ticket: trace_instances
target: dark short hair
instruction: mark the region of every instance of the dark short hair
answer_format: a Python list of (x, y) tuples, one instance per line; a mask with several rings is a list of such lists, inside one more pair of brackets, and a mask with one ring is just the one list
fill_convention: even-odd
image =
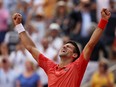
[(80, 51), (78, 46), (76, 42), (74, 41), (69, 41), (67, 42), (66, 43), (66, 44), (70, 43), (71, 44), (75, 47), (74, 52), (75, 53), (79, 54), (78, 55), (77, 58), (75, 58), (74, 62), (80, 55)]

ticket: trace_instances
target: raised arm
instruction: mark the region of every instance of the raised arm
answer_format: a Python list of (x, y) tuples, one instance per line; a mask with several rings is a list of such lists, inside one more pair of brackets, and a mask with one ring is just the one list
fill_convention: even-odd
[(99, 40), (102, 34), (107, 23), (109, 18), (110, 18), (111, 14), (107, 9), (102, 9), (101, 14), (101, 20), (98, 25), (98, 26), (93, 33), (89, 41), (86, 45), (83, 51), (84, 55), (84, 57), (86, 60), (90, 60), (89, 59), (93, 50), (95, 46)]
[(35, 45), (26, 32), (22, 24), (21, 23), (22, 19), (22, 15), (18, 13), (15, 13), (13, 16), (13, 21), (15, 25), (15, 27), (19, 34), (19, 36), (21, 40), (21, 41), (25, 47), (32, 55), (35, 59), (37, 62), (37, 59), (40, 53), (37, 49)]

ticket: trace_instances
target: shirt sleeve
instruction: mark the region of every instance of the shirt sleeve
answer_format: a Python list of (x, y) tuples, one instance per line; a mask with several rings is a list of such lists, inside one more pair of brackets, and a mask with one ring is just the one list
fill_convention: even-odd
[(80, 56), (75, 62), (77, 64), (81, 67), (81, 66), (86, 67), (89, 61), (90, 60), (87, 60), (85, 59), (83, 53), (84, 55), (83, 51)]
[(78, 70), (78, 73), (80, 77), (83, 77), (85, 71), (88, 63), (89, 61), (84, 58), (83, 52), (82, 52), (79, 58), (74, 62)]
[(40, 67), (43, 68), (46, 73), (47, 74), (50, 68), (54, 67), (56, 64), (52, 61), (50, 60), (42, 54), (39, 54), (38, 61)]

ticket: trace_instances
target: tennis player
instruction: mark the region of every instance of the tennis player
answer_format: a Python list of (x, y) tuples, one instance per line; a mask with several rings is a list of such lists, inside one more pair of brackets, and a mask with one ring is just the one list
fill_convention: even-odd
[(84, 48), (81, 54), (79, 50), (79, 49), (76, 43), (72, 41), (67, 42), (65, 45), (63, 45), (59, 52), (59, 57), (60, 55), (61, 60), (59, 64), (55, 64), (54, 62), (50, 60), (38, 51), (38, 50), (33, 42), (29, 37), (24, 28), (22, 24), (21, 25), (22, 18), (21, 14), (17, 13), (16, 12), (13, 16), (13, 19), (15, 26), (16, 29), (19, 34), (19, 36), (22, 42), (25, 47), (32, 55), (38, 63), (41, 68), (43, 68), (46, 73), (48, 77), (48, 87), (80, 87), (80, 84), (83, 77), (85, 71), (90, 58), (90, 56), (96, 44), (100, 38), (108, 22), (109, 17), (110, 19), (111, 14), (108, 9), (103, 8), (101, 12), (101, 19), (99, 23), (98, 22), (98, 26), (93, 33), (89, 41)]

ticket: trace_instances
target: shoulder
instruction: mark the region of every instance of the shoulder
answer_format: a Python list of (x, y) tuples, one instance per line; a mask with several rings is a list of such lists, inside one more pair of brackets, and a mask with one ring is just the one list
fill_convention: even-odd
[(40, 76), (35, 72), (34, 71), (33, 78), (35, 78), (36, 80), (40, 80)]
[(112, 77), (114, 76), (113, 72), (108, 72), (108, 75)]
[(38, 77), (39, 77), (39, 76), (35, 71), (33, 75), (33, 76)]
[(88, 59), (87, 61), (84, 57), (84, 52), (82, 51), (79, 57), (76, 61), (76, 62), (80, 62), (87, 63), (90, 61)]
[(18, 80), (24, 78), (23, 74), (20, 74), (17, 78)]
[(96, 70), (93, 74), (93, 76), (98, 76), (99, 74), (98, 70), (97, 72)]
[(99, 78), (99, 72), (97, 71), (95, 72), (94, 72), (92, 76), (92, 80), (97, 78), (98, 76)]

